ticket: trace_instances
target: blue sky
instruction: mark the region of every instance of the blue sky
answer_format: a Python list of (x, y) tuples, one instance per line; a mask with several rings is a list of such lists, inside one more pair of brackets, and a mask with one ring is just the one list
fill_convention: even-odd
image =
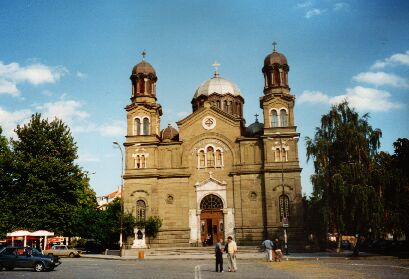
[(26, 123), (32, 113), (40, 112), (47, 117), (60, 117), (69, 124), (79, 148), (79, 164), (91, 174), (91, 185), (99, 195), (115, 190), (120, 183), (120, 152), (112, 146), (112, 141), (124, 142), (126, 114), (123, 108), (129, 103), (131, 88), (129, 77), (133, 66), (141, 60), (140, 52), (146, 48), (148, 61), (155, 67), (159, 79), (157, 85), (158, 100), (165, 110), (160, 125), (165, 128), (168, 123), (177, 121), (191, 112), (190, 101), (197, 87), (212, 75), (212, 65), (215, 60), (221, 63), (220, 72), (221, 76), (234, 82), (239, 86), (245, 100), (244, 111), (248, 125), (254, 121), (254, 114), (261, 114), (258, 101), (263, 89), (263, 78), (261, 73), (264, 57), (272, 51), (272, 41), (278, 41), (277, 49), (286, 55), (290, 66), (289, 81), (292, 91), (296, 98), (296, 123), (302, 138), (299, 143), (303, 192), (308, 194), (313, 190), (309, 178), (313, 170), (311, 163), (306, 164), (304, 136), (312, 137), (321, 115), (327, 112), (332, 104), (347, 97), (360, 113), (370, 112), (370, 123), (383, 131), (382, 150), (393, 152), (392, 143), (399, 137), (408, 137), (409, 73), (409, 1), (195, 1), (0, 1), (0, 124), (7, 136), (14, 136), (13, 130), (17, 124)]

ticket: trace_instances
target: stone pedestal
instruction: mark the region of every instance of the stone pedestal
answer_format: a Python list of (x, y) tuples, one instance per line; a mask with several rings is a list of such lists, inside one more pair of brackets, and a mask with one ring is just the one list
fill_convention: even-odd
[(145, 231), (146, 230), (142, 229), (134, 228), (135, 238), (133, 242), (132, 248), (147, 248), (145, 238)]

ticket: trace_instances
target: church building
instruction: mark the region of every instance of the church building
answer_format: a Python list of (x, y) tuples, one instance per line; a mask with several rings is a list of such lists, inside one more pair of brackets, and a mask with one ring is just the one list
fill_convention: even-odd
[[(247, 126), (243, 114), (245, 101), (239, 88), (236, 84), (220, 76), (217, 67), (212, 77), (206, 80), (192, 93), (192, 113), (176, 122), (177, 127), (168, 126), (161, 130), (162, 107), (159, 103), (161, 92), (156, 91), (158, 77), (153, 66), (145, 60), (145, 52), (141, 62), (134, 66), (130, 77), (132, 85), (131, 103), (126, 106), (127, 118), (127, 132), (125, 144), (124, 199), (124, 212), (131, 212), (137, 219), (144, 219), (150, 216), (159, 216), (163, 223), (158, 236), (150, 242), (153, 247), (176, 246), (197, 246), (214, 244), (218, 238), (232, 237), (241, 245), (258, 245), (267, 237), (284, 237), (284, 226), (287, 231), (289, 244), (302, 241), (302, 203), (300, 169), (297, 146), (299, 135), (296, 130), (294, 111), (295, 97), (291, 94), (288, 80), (289, 66), (285, 56), (276, 51), (274, 42), (274, 51), (265, 57), (261, 71), (264, 77), (264, 90), (260, 93), (259, 101), (263, 114), (262, 118)], [(143, 233), (136, 227), (134, 243)], [(127, 239), (131, 244), (133, 239)]]

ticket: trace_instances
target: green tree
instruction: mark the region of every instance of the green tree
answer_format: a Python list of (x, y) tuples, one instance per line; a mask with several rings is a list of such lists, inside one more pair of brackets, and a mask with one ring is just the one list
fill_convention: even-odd
[(145, 229), (145, 234), (148, 239), (148, 243), (150, 247), (151, 239), (152, 239), (156, 238), (162, 225), (162, 220), (157, 216), (151, 216), (146, 220), (145, 221), (144, 227)]
[(6, 137), (2, 135), (2, 129), (0, 126), (0, 203), (1, 207), (0, 214), (0, 238), (5, 237), (9, 227), (12, 226), (13, 218), (13, 213), (6, 209), (10, 208), (11, 199), (6, 198), (7, 192), (9, 188), (12, 183), (11, 174), (11, 152), (8, 141)]
[(346, 233), (350, 234), (367, 235), (369, 230), (376, 231), (380, 229), (383, 218), (383, 207), (378, 194), (371, 180), (371, 165), (378, 151), (382, 134), (379, 129), (373, 129), (369, 123), (369, 114), (361, 116), (345, 102), (332, 107), (330, 111), (321, 117), (321, 126), (317, 127), (314, 139), (306, 138), (308, 160), (313, 159), (315, 172), (311, 178), (313, 186), (313, 198), (321, 203), (324, 220), (323, 225), (327, 230), (338, 232), (340, 237), (338, 243), (340, 244), (342, 234)]
[(89, 182), (84, 173), (75, 162), (77, 158), (77, 148), (69, 129), (61, 120), (55, 119), (51, 121), (41, 118), (41, 114), (34, 114), (28, 124), (16, 127), (17, 138), (11, 140), (11, 147), (12, 159), (10, 172), (7, 174), (11, 182), (2, 189), (3, 199), (11, 201), (2, 211), (8, 218), (8, 230), (19, 229), (35, 230), (44, 229), (54, 231), (56, 235), (73, 236), (78, 234), (76, 224), (79, 210), (87, 207), (96, 208), (95, 194), (89, 186)]

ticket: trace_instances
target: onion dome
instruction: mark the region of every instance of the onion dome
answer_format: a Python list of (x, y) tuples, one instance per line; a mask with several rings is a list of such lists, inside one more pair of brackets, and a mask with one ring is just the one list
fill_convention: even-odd
[(135, 75), (140, 73), (145, 74), (156, 74), (155, 70), (152, 65), (144, 60), (141, 61), (141, 62), (134, 66), (132, 70), (132, 74)]
[(274, 42), (273, 44), (274, 48), (272, 53), (266, 56), (264, 60), (264, 66), (267, 66), (275, 64), (284, 65), (288, 65), (287, 60), (287, 59), (284, 54), (280, 53), (276, 51), (276, 47), (277, 43)]
[(167, 141), (178, 140), (179, 133), (177, 129), (173, 128), (171, 124), (168, 124), (168, 127), (162, 130), (161, 133), (161, 137), (162, 141)]
[(278, 88), (280, 90), (284, 89), (289, 91), (288, 78), (289, 66), (286, 58), (283, 54), (276, 51), (276, 47), (277, 43), (273, 41), (273, 52), (267, 55), (264, 61), (264, 65), (262, 69), (264, 76), (264, 94), (270, 94), (276, 92)]
[(251, 137), (263, 135), (264, 131), (264, 124), (259, 122), (257, 118), (258, 116), (256, 113), (256, 118), (255, 122), (250, 125), (246, 128), (246, 134)]

